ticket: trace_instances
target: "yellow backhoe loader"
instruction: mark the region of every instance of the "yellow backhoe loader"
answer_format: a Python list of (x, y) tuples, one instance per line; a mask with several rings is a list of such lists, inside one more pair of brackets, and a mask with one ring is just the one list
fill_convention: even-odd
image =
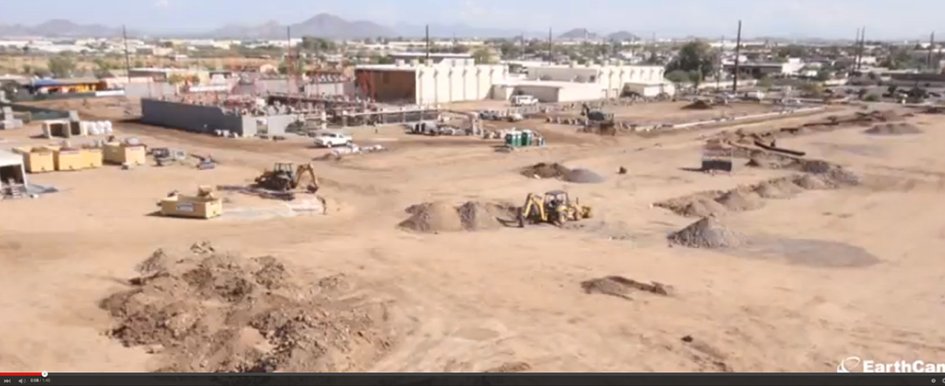
[(533, 224), (550, 223), (561, 227), (565, 222), (590, 218), (592, 215), (592, 209), (588, 206), (581, 206), (577, 199), (572, 203), (567, 192), (561, 191), (548, 191), (543, 196), (536, 194), (529, 193), (524, 204), (520, 210), (518, 217), (519, 227), (524, 227), (526, 222)]
[(312, 193), (316, 193), (319, 188), (319, 184), (318, 179), (311, 164), (303, 164), (296, 167), (293, 163), (284, 162), (275, 164), (273, 169), (265, 172), (254, 180), (257, 187), (277, 192), (291, 193), (295, 191)]

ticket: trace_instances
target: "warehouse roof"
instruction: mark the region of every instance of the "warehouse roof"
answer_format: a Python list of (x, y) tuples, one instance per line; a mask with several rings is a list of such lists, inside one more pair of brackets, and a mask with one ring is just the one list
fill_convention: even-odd
[(0, 150), (0, 167), (4, 166), (8, 166), (21, 165), (23, 162), (23, 157), (20, 155), (7, 150)]

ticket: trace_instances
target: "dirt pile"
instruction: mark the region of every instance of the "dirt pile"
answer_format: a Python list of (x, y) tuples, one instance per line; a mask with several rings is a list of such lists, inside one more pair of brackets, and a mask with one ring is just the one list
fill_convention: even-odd
[(803, 172), (815, 174), (829, 186), (833, 188), (858, 185), (860, 183), (860, 179), (858, 175), (845, 169), (841, 166), (818, 160), (809, 160), (802, 163), (800, 168)]
[(394, 340), (387, 305), (336, 291), (337, 286), (326, 285), (345, 278), (319, 281), (316, 286), (309, 285), (314, 281), (300, 276), (296, 269), (270, 256), (247, 258), (207, 250), (205, 243), (196, 251), (172, 256), (159, 249), (139, 266), (142, 276), (129, 280), (131, 289), (116, 293), (102, 300), (100, 306), (111, 314), (116, 323), (106, 334), (128, 346), (146, 346), (149, 353), (160, 355), (162, 364), (158, 371), (186, 372), (363, 371), (389, 350)]
[(726, 193), (717, 199), (717, 202), (730, 211), (746, 211), (759, 209), (764, 206), (764, 202), (758, 194), (751, 191), (735, 189)]
[(803, 191), (803, 189), (797, 185), (790, 179), (785, 178), (762, 182), (756, 186), (755, 185), (754, 192), (762, 198), (769, 199), (784, 199), (793, 197)]
[(570, 169), (557, 163), (544, 163), (542, 162), (525, 168), (521, 170), (521, 174), (530, 178), (540, 178), (544, 179), (549, 178), (564, 178), (570, 173)]
[(744, 236), (739, 233), (729, 229), (719, 220), (713, 217), (706, 217), (690, 225), (683, 229), (672, 234), (668, 237), (669, 243), (692, 248), (727, 248), (741, 246), (744, 242)]
[(642, 291), (664, 296), (669, 296), (672, 289), (661, 283), (655, 282), (645, 283), (619, 276), (607, 276), (607, 277), (589, 280), (582, 282), (580, 287), (588, 294), (603, 294), (631, 300), (630, 293), (634, 291)]
[(905, 123), (887, 123), (876, 125), (869, 129), (864, 131), (866, 134), (877, 135), (902, 135), (919, 134), (923, 131), (913, 124)]
[(800, 187), (804, 189), (811, 190), (823, 190), (830, 189), (833, 187), (820, 175), (806, 174), (797, 177), (793, 182), (795, 184)]
[(445, 202), (429, 202), (410, 206), (405, 211), (412, 216), (399, 224), (399, 227), (419, 232), (427, 233), (450, 232), (461, 231), (463, 228), (459, 216), (455, 207)]
[(574, 183), (600, 183), (606, 181), (605, 177), (602, 176), (588, 169), (578, 168), (569, 171), (564, 177), (564, 180)]
[(680, 214), (687, 217), (704, 217), (719, 216), (725, 214), (728, 210), (720, 203), (707, 197), (696, 197), (684, 207), (682, 209), (679, 213)]
[(457, 207), (445, 202), (422, 203), (409, 207), (405, 210), (412, 216), (402, 222), (398, 226), (404, 229), (424, 233), (430, 233), (487, 230), (500, 228), (515, 220), (517, 208), (513, 204), (503, 203), (469, 201)]
[(457, 211), (464, 230), (471, 231), (497, 229), (503, 227), (503, 222), (512, 222), (516, 217), (517, 207), (508, 203), (474, 202), (473, 201), (465, 203), (457, 208)]
[(689, 110), (708, 110), (713, 108), (712, 104), (706, 101), (702, 100), (697, 100), (687, 105), (682, 107), (682, 109)]

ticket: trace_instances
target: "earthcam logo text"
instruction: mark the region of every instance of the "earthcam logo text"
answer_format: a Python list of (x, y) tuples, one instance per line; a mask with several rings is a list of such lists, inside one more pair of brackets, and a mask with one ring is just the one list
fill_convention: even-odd
[(840, 361), (836, 371), (839, 373), (860, 372), (867, 373), (945, 373), (945, 363), (928, 363), (922, 360), (909, 361), (903, 360), (892, 362), (878, 362), (873, 360), (863, 359), (859, 357), (851, 356)]

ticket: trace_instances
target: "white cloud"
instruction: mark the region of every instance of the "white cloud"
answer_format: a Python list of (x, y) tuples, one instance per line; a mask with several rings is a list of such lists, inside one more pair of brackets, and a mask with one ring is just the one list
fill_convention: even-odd
[(154, 7), (161, 9), (166, 9), (170, 7), (170, 0), (158, 0), (154, 3)]

